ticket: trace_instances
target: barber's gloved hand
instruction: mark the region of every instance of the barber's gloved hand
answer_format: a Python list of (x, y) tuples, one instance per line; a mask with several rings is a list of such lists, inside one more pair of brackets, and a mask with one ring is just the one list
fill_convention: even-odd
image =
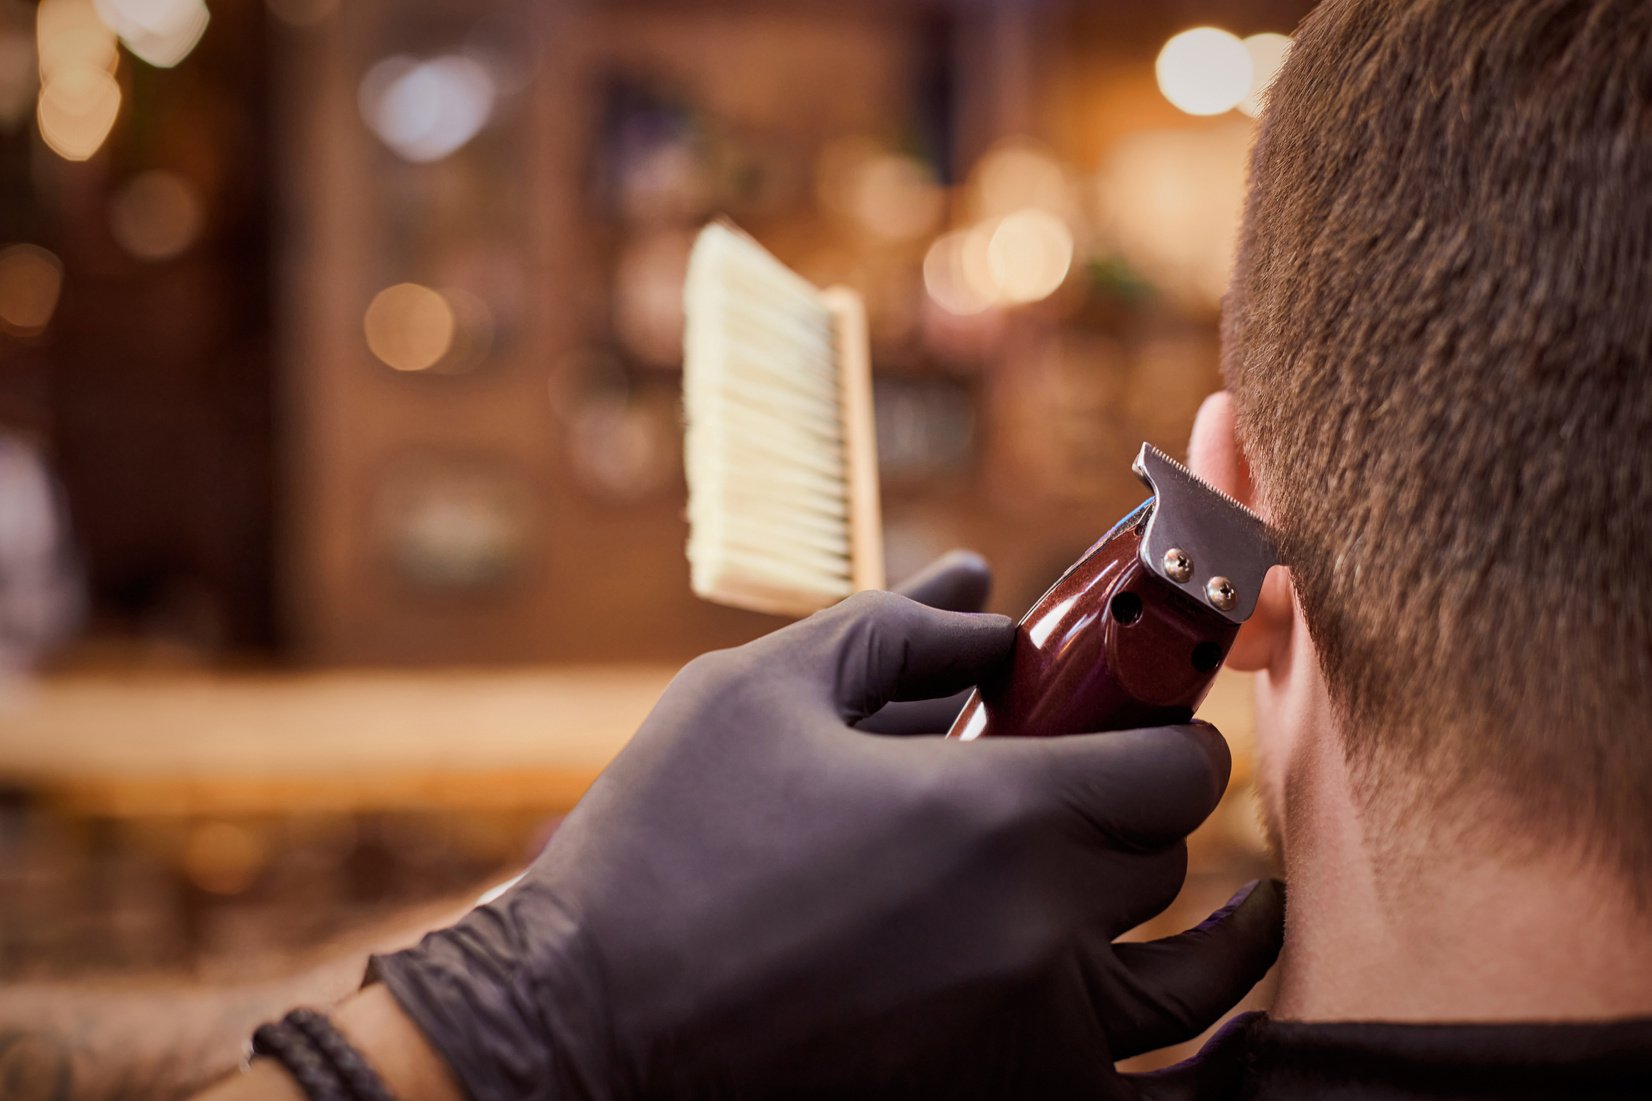
[[(1280, 944), (1281, 897), (1270, 883), (1192, 932), (1156, 943), (1113, 946), (1113, 938), (1166, 908), (1185, 878), (1184, 838), (1215, 806), (1228, 777), (1229, 755), (1217, 731), (1204, 725), (1060, 738), (965, 742), (868, 734), (854, 725), (892, 702), (943, 698), (973, 683), (1007, 656), (1014, 630), (1006, 617), (935, 610), (895, 594), (869, 592), (748, 645), (696, 659), (674, 681), (630, 744), (605, 771), (516, 888), (412, 949), (375, 960), (375, 972), (439, 1051), (473, 1101), (548, 1099), (883, 1097), (1134, 1098), (1112, 1061), (1194, 1036), (1239, 999), (1270, 965)], [(947, 568), (980, 571), (965, 558)]]

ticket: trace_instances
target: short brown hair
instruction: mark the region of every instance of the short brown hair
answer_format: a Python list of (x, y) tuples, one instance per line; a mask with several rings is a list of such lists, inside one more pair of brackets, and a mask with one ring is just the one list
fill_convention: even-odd
[(1325, 0), (1306, 21), (1271, 93), (1253, 158), (1250, 199), (1224, 322), (1224, 368), (1237, 404), (1241, 440), (1279, 533), (1335, 705), (1345, 720), (1359, 794), (1378, 805), (1488, 813), (1465, 789), (1497, 791), (1491, 829), (1517, 819), (1638, 878), (1644, 896), (1652, 864), (1652, 4), (1645, 0)]

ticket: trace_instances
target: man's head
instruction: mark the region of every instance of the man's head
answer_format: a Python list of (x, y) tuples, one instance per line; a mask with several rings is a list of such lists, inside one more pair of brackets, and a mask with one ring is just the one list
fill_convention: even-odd
[(1433, 829), (1505, 845), (1559, 843), (1643, 883), (1652, 881), (1652, 3), (1638, 0), (1326, 0), (1306, 22), (1272, 91), (1254, 156), (1249, 204), (1225, 320), (1224, 359), (1233, 402), (1208, 409), (1195, 436), (1195, 462), (1254, 499), (1281, 534), (1295, 595), (1279, 585), (1234, 659), (1301, 678), (1288, 650), (1310, 648), (1360, 805), (1379, 825), (1425, 814)]

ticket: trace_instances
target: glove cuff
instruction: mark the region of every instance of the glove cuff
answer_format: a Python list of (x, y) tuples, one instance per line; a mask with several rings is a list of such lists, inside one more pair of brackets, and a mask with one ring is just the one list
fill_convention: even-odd
[(382, 982), (444, 1061), (470, 1101), (564, 1101), (576, 1095), (560, 1087), (552, 1040), (545, 1033), (536, 991), (515, 964), (508, 948), (514, 940), (507, 922), (490, 906), (475, 910), (457, 926), (427, 934), (417, 946), (387, 955), (370, 957), (366, 982)]

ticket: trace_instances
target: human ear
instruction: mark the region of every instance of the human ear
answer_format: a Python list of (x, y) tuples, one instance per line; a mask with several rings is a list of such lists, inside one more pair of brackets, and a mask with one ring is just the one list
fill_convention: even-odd
[[(1188, 469), (1210, 484), (1261, 514), (1249, 466), (1238, 440), (1232, 397), (1227, 391), (1217, 391), (1206, 398), (1197, 414), (1188, 449)], [(1227, 656), (1227, 666), (1251, 673), (1268, 667), (1285, 649), (1289, 640), (1293, 611), (1289, 582), (1284, 570), (1277, 568), (1269, 572), (1253, 616), (1242, 626)]]

